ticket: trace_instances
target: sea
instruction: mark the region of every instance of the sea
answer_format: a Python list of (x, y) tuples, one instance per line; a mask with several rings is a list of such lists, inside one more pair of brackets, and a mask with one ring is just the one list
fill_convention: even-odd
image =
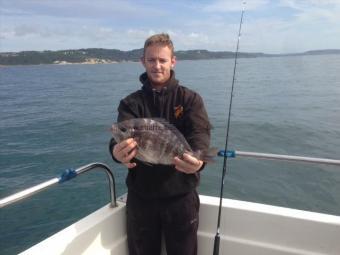
[[(125, 178), (128, 170), (110, 159), (108, 144), (111, 137), (110, 128), (117, 116), (117, 107), (122, 98), (141, 87), (138, 76), (144, 71), (141, 63), (125, 62), (116, 64), (9, 66), (0, 68), (0, 198), (4, 197), (58, 176), (66, 169), (79, 167), (94, 162), (106, 163), (113, 171), (116, 182), (117, 196), (126, 193)], [(233, 150), (340, 159), (340, 55), (262, 57), (258, 58), (243, 58), (238, 60), (231, 113), (228, 149)], [(239, 158), (228, 160), (224, 197), (229, 198), (336, 215), (340, 215), (340, 167), (293, 162)], [(60, 185), (54, 186), (32, 197), (0, 209), (0, 254), (17, 254), (105, 205), (109, 202), (109, 187), (105, 174), (100, 171), (92, 171)], [(211, 147), (224, 148), (234, 64), (234, 59), (215, 60), (178, 61), (175, 69), (177, 78), (181, 84), (198, 92), (203, 97), (212, 126)], [(218, 157), (202, 171), (199, 193), (219, 197), (223, 159)]]

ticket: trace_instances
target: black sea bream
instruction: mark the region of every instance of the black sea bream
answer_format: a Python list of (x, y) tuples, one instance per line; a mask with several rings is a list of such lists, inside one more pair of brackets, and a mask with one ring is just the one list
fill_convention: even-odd
[(133, 138), (137, 143), (138, 152), (136, 158), (142, 161), (154, 164), (158, 164), (171, 165), (175, 156), (182, 157), (183, 153), (186, 152), (200, 159), (201, 152), (194, 152), (184, 137), (177, 128), (162, 119), (140, 118), (136, 118), (117, 123), (112, 125), (112, 132), (114, 140), (118, 143), (128, 138)]

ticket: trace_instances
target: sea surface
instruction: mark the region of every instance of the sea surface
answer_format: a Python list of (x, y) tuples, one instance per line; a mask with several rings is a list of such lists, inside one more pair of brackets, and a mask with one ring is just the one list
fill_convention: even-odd
[[(0, 67), (0, 198), (58, 176), (65, 169), (78, 167), (93, 162), (103, 162), (111, 167), (116, 179), (118, 196), (126, 192), (125, 181), (126, 169), (111, 160), (108, 150), (108, 142), (111, 136), (110, 128), (117, 116), (117, 107), (121, 98), (141, 87), (138, 78), (143, 69), (139, 62), (101, 65), (52, 65)], [(340, 55), (321, 55), (317, 56), (305, 56), (239, 59), (238, 63), (230, 126), (229, 149), (260, 152), (340, 159)], [(228, 160), (224, 197), (331, 214), (340, 215), (340, 167), (237, 158)], [(109, 199), (108, 183), (104, 173), (93, 171), (63, 184), (51, 188), (30, 198), (0, 210), (0, 254), (15, 254), (42, 240), (108, 203)], [(176, 76), (182, 84), (195, 90), (202, 95), (213, 127), (211, 146), (224, 148), (233, 66), (233, 59), (222, 60), (179, 61), (176, 67)], [(199, 190), (201, 194), (219, 196), (223, 158), (217, 158), (215, 162), (207, 166), (203, 172)]]

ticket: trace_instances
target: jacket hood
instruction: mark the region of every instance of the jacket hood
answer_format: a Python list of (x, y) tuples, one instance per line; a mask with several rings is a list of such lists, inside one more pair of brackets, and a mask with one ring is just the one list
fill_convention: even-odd
[[(172, 69), (171, 72), (170, 78), (162, 88), (161, 87), (162, 92), (166, 94), (166, 93), (174, 90), (178, 85), (178, 81), (175, 77), (175, 73)], [(145, 92), (153, 93), (154, 89), (151, 84), (146, 72), (142, 73), (144, 74), (141, 74), (139, 79), (140, 81), (143, 85), (142, 90), (147, 91)]]

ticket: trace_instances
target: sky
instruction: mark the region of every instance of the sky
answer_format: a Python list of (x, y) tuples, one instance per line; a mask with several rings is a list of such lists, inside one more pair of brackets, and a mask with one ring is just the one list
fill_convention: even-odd
[(240, 52), (291, 53), (320, 49), (340, 49), (340, 0), (248, 0), (244, 5), (242, 0), (173, 0), (169, 1), (155, 0), (57, 0), (0, 0), (0, 52), (14, 52), (30, 50), (56, 50), (90, 48), (101, 48), (125, 50), (129, 50), (142, 48), (146, 38), (155, 33), (165, 32), (170, 35), (175, 45), (175, 50), (183, 50), (204, 49), (212, 51), (235, 51), (242, 8), (245, 8), (244, 18), (240, 40)]

